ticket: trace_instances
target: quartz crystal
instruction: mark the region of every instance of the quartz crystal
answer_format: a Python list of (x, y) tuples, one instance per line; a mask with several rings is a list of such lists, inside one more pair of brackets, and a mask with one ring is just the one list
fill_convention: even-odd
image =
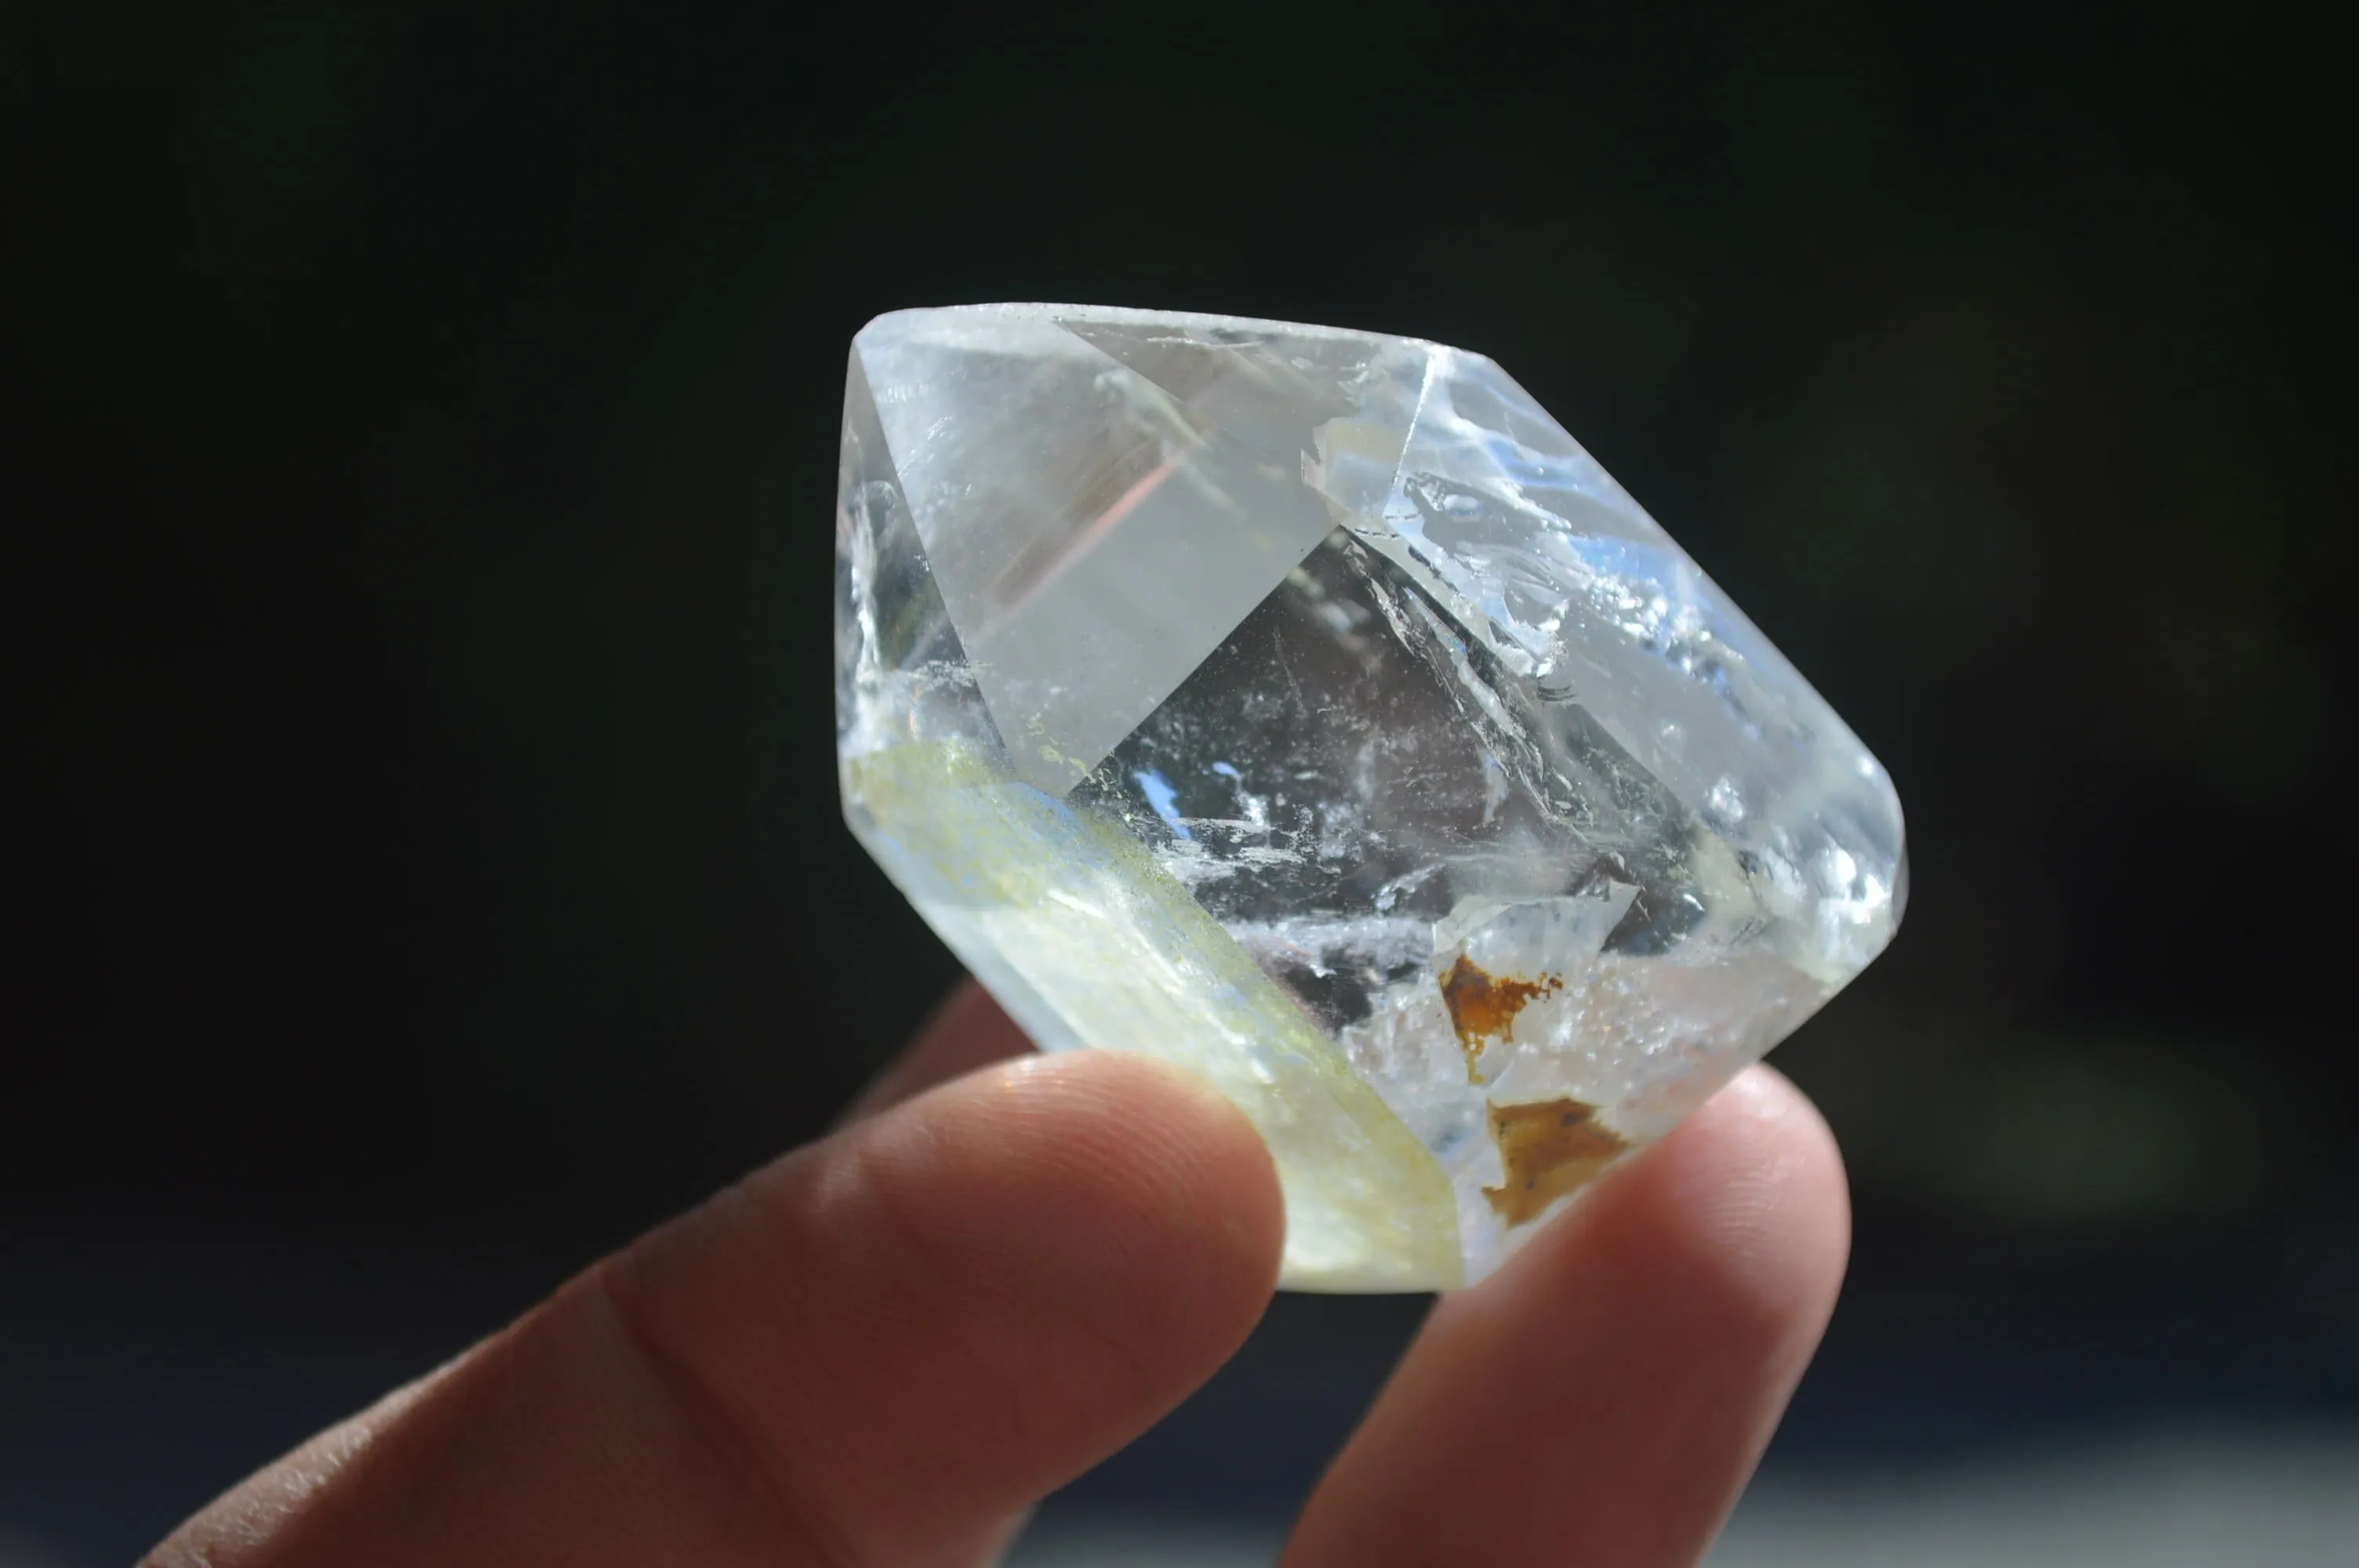
[(1658, 1137), (1798, 1025), (1886, 946), (1905, 892), (1901, 812), (1885, 771), (1791, 665), (1560, 426), (1488, 358), (1420, 340), (1256, 320), (1103, 308), (1000, 305), (894, 312), (853, 341), (845, 400), (837, 516), (839, 754), (842, 799), (853, 831), (932, 926), (1043, 1049), (1116, 1048), (1185, 1065), (1241, 1107), (1273, 1152), (1288, 1206), (1285, 1284), (1333, 1291), (1427, 1290), (1479, 1279), (1599, 1173)]

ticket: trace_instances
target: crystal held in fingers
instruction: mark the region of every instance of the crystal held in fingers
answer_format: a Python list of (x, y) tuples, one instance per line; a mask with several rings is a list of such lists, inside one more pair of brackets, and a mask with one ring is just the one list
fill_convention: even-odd
[(1813, 1012), (1889, 942), (1904, 889), (1901, 812), (1885, 771), (1804, 679), (1594, 460), (1491, 360), (1420, 340), (1271, 322), (1100, 308), (1006, 305), (896, 312), (854, 340), (846, 390), (837, 524), (839, 762), (851, 827), (917, 908), (1043, 1049), (1127, 1049), (1179, 1062), (1216, 1085), (1253, 1119), (1275, 1157), (1288, 1207), (1285, 1284), (1311, 1290), (1426, 1290), (1476, 1280), (1599, 1173), (1658, 1136)]

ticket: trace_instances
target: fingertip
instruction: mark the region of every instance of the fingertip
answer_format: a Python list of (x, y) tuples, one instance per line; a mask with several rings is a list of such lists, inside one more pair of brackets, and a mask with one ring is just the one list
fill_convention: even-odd
[[(984, 989), (969, 978), (953, 989), (904, 1054), (859, 1097), (843, 1119), (849, 1127), (973, 1075), (979, 1079), (971, 1095), (999, 1101), (984, 1113), (1005, 1119), (1007, 1135), (1041, 1137), (1049, 1159), (1083, 1166), (1096, 1160), (1139, 1163), (1144, 1170), (1175, 1161), (1168, 1173), (1182, 1179), (1182, 1200), (1193, 1204), (1189, 1225), (1228, 1245), (1211, 1283), (1247, 1279), (1263, 1296), (1273, 1288), (1283, 1243), (1284, 1215), (1274, 1167), (1258, 1134), (1237, 1108), (1200, 1078), (1176, 1066), (1142, 1056), (1093, 1051), (1043, 1057)], [(1205, 1191), (1189, 1195), (1187, 1184), (1203, 1184)], [(995, 1075), (977, 1071), (1002, 1063)]]
[(1841, 1284), (1850, 1245), (1850, 1209), (1845, 1172), (1833, 1133), (1814, 1104), (1781, 1073), (1759, 1064), (1745, 1070), (1597, 1195), (1598, 1220), (1666, 1265), (1708, 1271), (1715, 1302), (1733, 1317), (1747, 1317), (1773, 1334), (1815, 1344)]
[(817, 1503), (825, 1536), (858, 1544), (879, 1561), (929, 1560), (1068, 1480), (1143, 1431), (1213, 1373), (1251, 1331), (1273, 1289), (1283, 1228), (1274, 1174), (1257, 1138), (1237, 1112), (1196, 1080), (1145, 1060), (1084, 1053), (1001, 1063), (940, 1085), (761, 1171), (731, 1195), (642, 1243), (611, 1270), (608, 1290), (640, 1340), (726, 1411), (786, 1492)]
[(1038, 1279), (1062, 1278), (1077, 1309), (1159, 1339), (1203, 1336), (1223, 1358), (1256, 1320), (1275, 1284), (1283, 1241), (1283, 1209), (1272, 1162), (1244, 1114), (1200, 1079), (1167, 1064), (1121, 1054), (1084, 1052), (1017, 1059), (938, 1087), (863, 1130), (872, 1140), (871, 1175), (899, 1192), (954, 1190), (1000, 1218), (995, 1243), (1029, 1255)]
[[(1599, 1182), (1481, 1285), (1447, 1296), (1306, 1511), (1286, 1561), (1289, 1565), (1384, 1562), (1554, 1560), (1576, 1541), (1583, 1562), (1697, 1562), (1756, 1459), (1830, 1314), (1847, 1251), (1848, 1215), (1841, 1161), (1824, 1122), (1796, 1088), (1774, 1072), (1746, 1072), (1665, 1138)], [(1471, 1495), (1503, 1499), (1494, 1510), (1467, 1510)]]

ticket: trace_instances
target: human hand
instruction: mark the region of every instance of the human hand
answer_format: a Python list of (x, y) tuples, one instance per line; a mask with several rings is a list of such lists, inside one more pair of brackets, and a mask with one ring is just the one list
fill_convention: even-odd
[[(835, 1135), (795, 1152), (577, 1278), (517, 1323), (251, 1478), (188, 1522), (149, 1557), (151, 1568), (664, 1564), (959, 1568), (995, 1561), (1033, 1503), (1153, 1424), (1234, 1353), (1269, 1301), (1282, 1242), (1282, 1208), (1268, 1158), (1243, 1117), (1202, 1086), (1142, 1059), (1093, 1053), (1039, 1057), (972, 984), (959, 991)], [(1445, 1296), (1302, 1511), (1284, 1568), (1572, 1562), (1589, 1568), (1665, 1568), (1699, 1560), (1754, 1465), (1824, 1326), (1848, 1249), (1848, 1209), (1840, 1162), (1823, 1121), (1784, 1078), (1756, 1067), (1556, 1221), (1481, 1286)]]

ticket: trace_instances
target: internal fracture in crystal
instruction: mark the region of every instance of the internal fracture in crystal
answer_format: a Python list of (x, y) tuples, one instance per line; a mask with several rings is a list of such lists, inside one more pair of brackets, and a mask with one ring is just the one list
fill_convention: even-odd
[(1904, 887), (1901, 812), (1885, 772), (1821, 698), (1592, 458), (1491, 360), (1420, 340), (1271, 322), (1099, 308), (1011, 305), (895, 312), (857, 335), (848, 373), (837, 514), (839, 758), (852, 828), (933, 927), (1043, 1049), (1115, 1048), (1171, 1059), (1213, 1082), (1252, 1119), (1272, 1151), (1288, 1206), (1285, 1283), (1311, 1290), (1425, 1290), (1475, 1280), (1614, 1162), (1652, 1141), (1820, 1007), (1889, 942)]

